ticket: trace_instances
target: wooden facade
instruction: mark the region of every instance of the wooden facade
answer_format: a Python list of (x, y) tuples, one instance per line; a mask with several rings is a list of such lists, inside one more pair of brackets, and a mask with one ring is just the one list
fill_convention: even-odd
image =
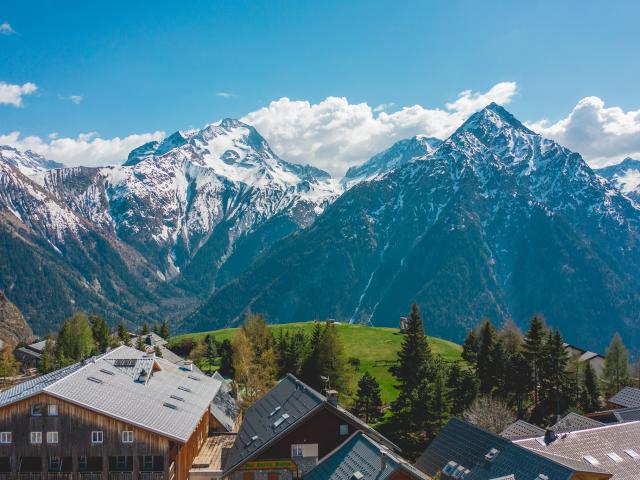
[[(190, 466), (207, 436), (210, 420), (209, 410), (205, 411), (195, 431), (186, 443), (182, 443), (161, 434), (132, 425), (109, 416), (57, 398), (47, 393), (43, 393), (0, 408), (0, 432), (11, 432), (11, 444), (0, 444), (0, 480), (187, 480)], [(34, 444), (31, 437), (31, 432), (40, 432), (42, 443)], [(97, 442), (92, 432), (101, 432), (102, 442)], [(41, 415), (33, 415), (32, 408), (38, 404)], [(50, 413), (50, 405), (55, 405)]]

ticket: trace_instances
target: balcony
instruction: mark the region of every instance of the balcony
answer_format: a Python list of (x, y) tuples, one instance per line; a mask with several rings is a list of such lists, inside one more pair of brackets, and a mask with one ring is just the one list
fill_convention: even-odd
[(17, 475), (17, 479), (20, 480), (44, 480), (43, 475), (41, 472), (19, 472)]
[(73, 474), (70, 472), (50, 472), (46, 474), (46, 479), (49, 480), (73, 480)]
[(139, 473), (139, 477), (138, 480), (164, 480), (164, 472), (160, 471), (144, 471)]
[(131, 471), (112, 471), (108, 472), (108, 480), (133, 480), (133, 472)]
[(92, 472), (82, 471), (84, 472), (79, 472), (78, 476), (78, 480), (103, 480), (103, 476), (101, 471), (90, 471)]

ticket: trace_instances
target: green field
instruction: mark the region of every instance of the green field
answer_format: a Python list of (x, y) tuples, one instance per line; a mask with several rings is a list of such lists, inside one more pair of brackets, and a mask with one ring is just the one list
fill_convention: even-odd
[[(354, 357), (360, 360), (359, 372), (367, 371), (377, 379), (381, 386), (383, 401), (388, 403), (395, 398), (394, 380), (387, 369), (396, 361), (396, 354), (400, 347), (403, 336), (397, 328), (372, 327), (359, 325), (337, 324), (337, 329), (344, 346), (346, 358)], [(433, 351), (443, 356), (446, 361), (460, 361), (461, 347), (455, 343), (429, 336), (429, 341)], [(207, 334), (211, 334), (219, 341), (232, 338), (236, 328), (229, 328), (215, 331), (187, 334), (173, 338), (171, 342), (178, 342), (182, 339), (189, 338), (200, 340)], [(269, 325), (270, 329), (276, 337), (281, 331), (297, 332), (302, 331), (309, 335), (313, 327), (313, 322)]]

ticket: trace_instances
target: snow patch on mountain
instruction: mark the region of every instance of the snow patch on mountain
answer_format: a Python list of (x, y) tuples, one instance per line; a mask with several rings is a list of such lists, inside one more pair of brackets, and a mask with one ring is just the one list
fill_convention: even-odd
[(54, 168), (62, 168), (64, 165), (60, 163), (45, 159), (44, 157), (30, 150), (21, 151), (7, 145), (0, 145), (0, 161), (15, 166), (24, 174), (28, 176)]

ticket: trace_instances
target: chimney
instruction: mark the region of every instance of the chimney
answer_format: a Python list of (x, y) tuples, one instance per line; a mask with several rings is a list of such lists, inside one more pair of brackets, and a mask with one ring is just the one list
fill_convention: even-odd
[(189, 371), (193, 371), (193, 362), (190, 360), (185, 360), (184, 363), (184, 369)]
[(331, 405), (336, 406), (337, 406), (338, 400), (338, 392), (335, 390), (327, 390), (326, 393), (327, 400)]
[(379, 471), (383, 472), (386, 468), (387, 464), (387, 458), (386, 460), (387, 455), (386, 451), (383, 449), (381, 449), (380, 452), (381, 466), (381, 470)]

